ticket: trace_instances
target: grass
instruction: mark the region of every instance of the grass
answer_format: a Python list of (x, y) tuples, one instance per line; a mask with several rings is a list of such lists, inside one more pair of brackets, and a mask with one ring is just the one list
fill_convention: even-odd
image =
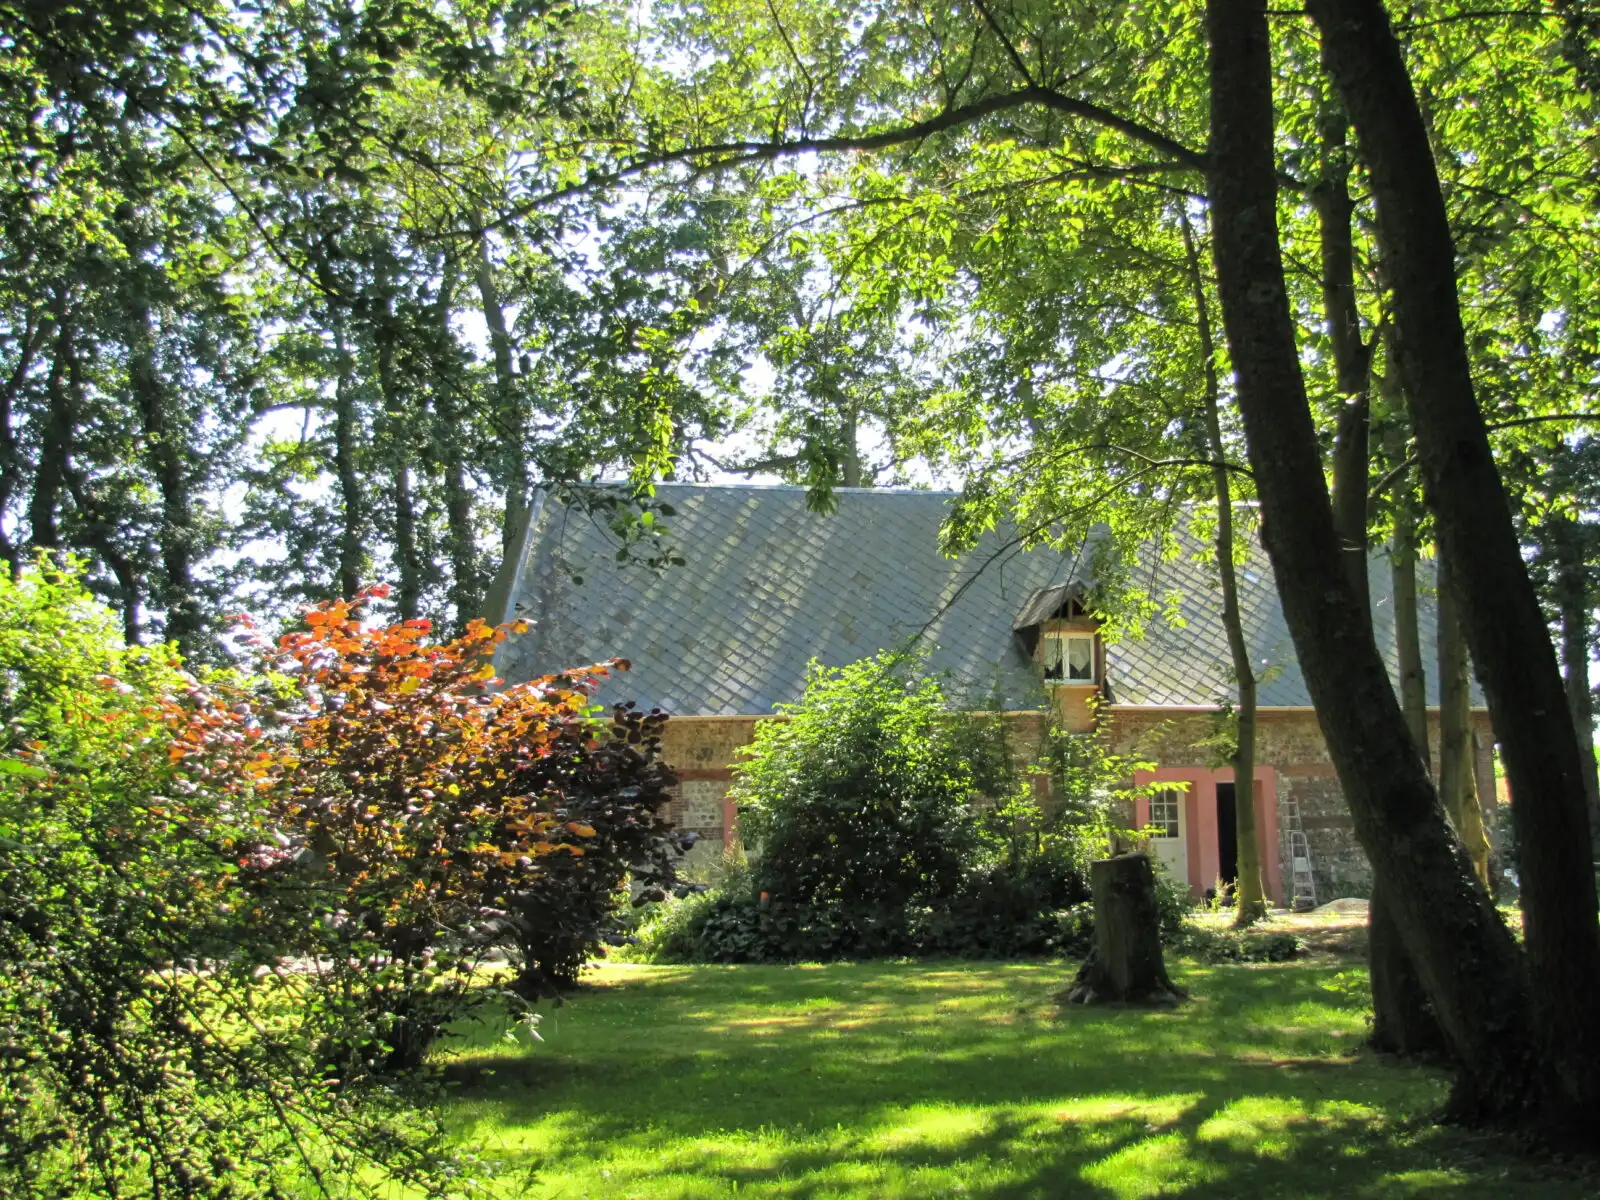
[(591, 987), (544, 1019), (542, 1044), (508, 1043), (481, 1029), (455, 1050), (448, 1071), (458, 1088), (451, 1115), (463, 1135), (504, 1165), (504, 1194), (537, 1198), (623, 1197), (662, 1200), (720, 1197), (1134, 1197), (1166, 1195), (1251, 1197), (1595, 1197), (1600, 1179), (1582, 1169), (1519, 1158), (1499, 1143), (1420, 1121), (1444, 1097), (1439, 1074), (1391, 1064), (1361, 1052), (1367, 1001), (1364, 970), (1333, 959), (1310, 965), (1208, 967), (1173, 963), (1195, 999), (1175, 1012), (1058, 1009), (1051, 999), (1067, 970), (1059, 964), (857, 964), (791, 967), (601, 967), (588, 976)]

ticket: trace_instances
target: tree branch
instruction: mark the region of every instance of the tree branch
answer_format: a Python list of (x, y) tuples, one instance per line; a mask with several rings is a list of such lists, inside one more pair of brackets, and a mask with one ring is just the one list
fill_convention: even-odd
[(1066, 95), (1036, 84), (946, 108), (929, 118), (873, 133), (754, 141), (729, 141), (677, 148), (639, 156), (612, 170), (591, 174), (582, 181), (534, 195), (474, 233), (479, 235), (502, 227), (546, 205), (571, 197), (610, 187), (662, 167), (683, 163), (704, 171), (724, 170), (753, 163), (775, 161), (810, 153), (872, 152), (919, 142), (943, 132), (960, 129), (990, 115), (1033, 105), (1099, 124), (1168, 155), (1167, 170), (1204, 171), (1207, 156), (1159, 130), (1088, 101)]

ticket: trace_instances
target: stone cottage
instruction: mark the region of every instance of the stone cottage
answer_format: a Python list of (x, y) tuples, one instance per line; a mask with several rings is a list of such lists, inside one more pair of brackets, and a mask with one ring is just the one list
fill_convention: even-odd
[[(1135, 824), (1156, 829), (1151, 849), (1198, 894), (1237, 869), (1233, 777), (1205, 747), (1233, 690), (1214, 572), (1197, 542), (1175, 560), (1141, 564), (1151, 595), (1171, 597), (1171, 613), (1150, 619), (1140, 636), (1108, 640), (1085, 600), (1091, 565), (1083, 552), (1020, 548), (1009, 530), (993, 531), (961, 559), (941, 557), (936, 538), (953, 496), (945, 492), (880, 489), (841, 489), (831, 515), (809, 512), (804, 489), (783, 486), (663, 484), (657, 497), (672, 507), (667, 542), (687, 563), (658, 570), (617, 559), (617, 541), (604, 520), (546, 497), (535, 504), (513, 560), (502, 568), (490, 617), (527, 619), (531, 629), (501, 646), (497, 666), (513, 682), (611, 657), (628, 657), (633, 669), (604, 683), (597, 701), (632, 701), (671, 712), (665, 751), (680, 780), (674, 818), (715, 851), (732, 835), (735, 817), (727, 793), (738, 751), (777, 704), (799, 699), (810, 659), (835, 667), (919, 638), (951, 697), (974, 708), (1006, 711), (1025, 733), (1038, 733), (1051, 709), (1069, 729), (1107, 722), (1113, 745), (1160, 764), (1144, 782), (1172, 782), (1138, 805)], [(1268, 891), (1280, 903), (1366, 894), (1370, 879), (1294, 655), (1265, 554), (1256, 546), (1240, 567), (1241, 605), (1259, 677), (1257, 818)], [(1394, 672), (1394, 628), (1388, 564), (1376, 554), (1369, 565), (1374, 628)], [(1476, 708), (1478, 795), (1494, 797), (1489, 725)], [(1421, 619), (1424, 662), (1433, 662), (1433, 607), (1425, 601)], [(1429, 705), (1438, 702), (1430, 668)]]

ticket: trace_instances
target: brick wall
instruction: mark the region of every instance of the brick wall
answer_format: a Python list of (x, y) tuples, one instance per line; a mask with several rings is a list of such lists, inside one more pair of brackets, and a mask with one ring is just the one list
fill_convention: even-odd
[[(1286, 887), (1291, 877), (1287, 831), (1281, 818), (1288, 806), (1296, 806), (1310, 847), (1319, 901), (1370, 893), (1370, 868), (1359, 844), (1314, 713), (1308, 710), (1268, 710), (1258, 715), (1257, 768), (1272, 775), (1279, 817), (1277, 843), (1280, 877)], [(727, 794), (739, 748), (752, 742), (758, 720), (782, 718), (734, 717), (679, 717), (668, 721), (662, 751), (680, 778), (668, 816), (678, 827), (697, 831), (702, 838), (693, 857), (701, 860), (720, 855), (733, 832), (733, 810)], [(1213, 759), (1204, 743), (1216, 730), (1216, 715), (1206, 712), (1118, 709), (1110, 712), (1113, 749), (1156, 761), (1162, 768), (1212, 769)], [(1035, 754), (1047, 726), (1043, 713), (1010, 713), (1015, 751), (1025, 760)], [(1493, 804), (1492, 739), (1486, 716), (1479, 714), (1477, 779), (1481, 798)], [(1430, 754), (1437, 760), (1438, 730), (1436, 713), (1430, 724)]]
[[(1370, 894), (1371, 870), (1359, 843), (1314, 712), (1306, 710), (1265, 711), (1258, 715), (1257, 766), (1271, 769), (1276, 777), (1279, 816), (1278, 851), (1283, 881), (1290, 881), (1289, 840), (1282, 815), (1296, 806), (1310, 848), (1318, 901)], [(1216, 726), (1211, 714), (1116, 710), (1112, 713), (1114, 746), (1120, 751), (1155, 759), (1164, 767), (1207, 766), (1207, 749), (1200, 744)], [(1480, 799), (1493, 806), (1492, 734), (1486, 714), (1477, 714), (1478, 752), (1476, 775)], [(1437, 713), (1431, 713), (1429, 733), (1431, 761), (1437, 762), (1439, 739)]]

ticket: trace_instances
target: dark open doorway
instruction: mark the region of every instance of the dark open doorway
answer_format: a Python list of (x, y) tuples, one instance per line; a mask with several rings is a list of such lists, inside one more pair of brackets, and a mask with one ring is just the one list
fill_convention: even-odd
[(1237, 821), (1235, 786), (1233, 782), (1217, 783), (1216, 789), (1219, 865), (1219, 875), (1225, 884), (1232, 885), (1237, 883), (1238, 864)]

